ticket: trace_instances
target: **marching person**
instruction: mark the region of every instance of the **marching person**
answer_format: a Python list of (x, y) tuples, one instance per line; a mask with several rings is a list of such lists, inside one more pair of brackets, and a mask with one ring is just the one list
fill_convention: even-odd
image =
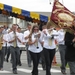
[(4, 28), (3, 27), (2, 25), (0, 28), (0, 70), (3, 70), (3, 67), (5, 54), (6, 46), (5, 48), (6, 44), (5, 46), (6, 42), (5, 40), (4, 42), (5, 37), (3, 33), (2, 32)]
[(26, 46), (27, 58), (28, 67), (31, 67), (31, 59), (32, 61), (28, 48), (28, 42), (27, 44), (28, 40), (28, 37), (30, 33), (31, 28), (31, 24), (27, 23), (27, 28), (28, 28), (24, 33), (24, 37), (26, 42)]
[[(23, 44), (24, 46), (25, 42), (24, 37), (22, 32), (21, 34), (21, 28), (19, 26), (17, 29), (17, 35), (18, 41), (18, 45), (19, 49)], [(18, 65), (21, 66), (22, 65), (21, 61), (20, 57), (21, 59), (22, 50), (20, 50), (20, 55)]]
[[(42, 65), (43, 70), (46, 70), (46, 65), (44, 53), (44, 49), (41, 53), (41, 57)], [(47, 29), (45, 23), (42, 27), (42, 33), (43, 31), (43, 30)], [(44, 45), (44, 40), (43, 43)]]
[(47, 28), (43, 30), (43, 36), (44, 42), (43, 47), (45, 59), (46, 65), (46, 75), (51, 75), (51, 71), (50, 73), (51, 70), (51, 67), (53, 59), (55, 55), (56, 44), (55, 43), (55, 39), (57, 39), (57, 36), (58, 34), (56, 30), (54, 30), (54, 28), (50, 22), (47, 23)]
[(61, 62), (61, 68), (60, 66), (61, 70), (61, 73), (66, 74), (66, 69), (67, 61), (65, 59), (65, 54), (66, 50), (65, 39), (64, 41), (66, 31), (64, 29), (60, 29), (58, 32), (59, 36), (58, 37), (58, 46), (60, 54)]
[(34, 25), (32, 28), (31, 32), (30, 32), (28, 44), (29, 45), (28, 49), (30, 53), (33, 63), (32, 75), (38, 75), (38, 67), (39, 61), (41, 54), (41, 53), (43, 49), (41, 43), (42, 45), (42, 40), (41, 31), (40, 33), (38, 25)]
[[(12, 30), (11, 27), (9, 31), (8, 29), (8, 33), (6, 35), (6, 41), (7, 39), (6, 45), (7, 43), (7, 48), (6, 59), (5, 58), (6, 62), (9, 62), (10, 50), (10, 43), (7, 41), (9, 41), (8, 36), (9, 38), (9, 33), (13, 31)], [(10, 60), (11, 62), (11, 59)]]
[[(5, 26), (2, 28), (4, 28), (2, 32), (4, 34), (7, 34), (8, 32), (8, 25), (6, 24), (2, 26)], [(7, 42), (6, 45), (5, 56), (6, 57), (7, 53), (9, 48), (7, 48)], [(5, 58), (4, 58), (5, 61), (7, 59)], [(7, 36), (8, 35), (6, 35), (6, 36)]]
[(12, 65), (12, 69), (14, 74), (17, 74), (17, 65), (19, 61), (20, 51), (19, 46), (18, 48), (18, 43), (19, 41), (17, 36), (17, 32), (16, 32), (18, 27), (17, 24), (13, 24), (12, 27), (12, 32), (9, 33), (9, 37), (10, 49), (11, 55)]
[(75, 55), (75, 19), (72, 24), (72, 28), (74, 31), (71, 30), (67, 28), (67, 30), (65, 36), (65, 44), (67, 48), (66, 51), (65, 57), (68, 63), (70, 70), (70, 75), (75, 75), (75, 57), (74, 59)]

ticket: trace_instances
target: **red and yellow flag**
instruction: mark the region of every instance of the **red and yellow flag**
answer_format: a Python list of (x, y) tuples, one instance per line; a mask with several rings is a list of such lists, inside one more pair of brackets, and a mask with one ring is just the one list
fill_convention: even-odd
[(51, 15), (50, 20), (54, 22), (57, 26), (62, 27), (72, 27), (72, 23), (75, 19), (75, 15), (62, 4), (57, 0), (55, 0), (54, 3)]

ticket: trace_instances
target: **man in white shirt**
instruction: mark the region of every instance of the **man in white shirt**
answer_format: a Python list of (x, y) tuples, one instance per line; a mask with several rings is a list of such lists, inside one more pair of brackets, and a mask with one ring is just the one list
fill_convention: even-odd
[[(46, 66), (44, 54), (44, 49), (41, 53), (41, 57), (42, 65), (43, 70), (46, 70)], [(46, 25), (44, 24), (42, 27), (42, 32), (46, 29)], [(43, 39), (43, 43), (44, 45), (44, 41)]]
[(31, 58), (28, 48), (28, 43), (27, 45), (28, 39), (30, 37), (28, 37), (30, 33), (31, 27), (31, 23), (30, 25), (28, 22), (27, 27), (29, 29), (24, 32), (24, 36), (26, 43), (27, 56), (27, 58), (28, 66), (31, 67)]
[(60, 29), (58, 32), (59, 36), (58, 37), (58, 46), (60, 54), (61, 61), (61, 65), (60, 69), (61, 67), (61, 71), (64, 75), (66, 72), (66, 67), (67, 61), (65, 59), (65, 55), (66, 49), (65, 40), (64, 42), (65, 33), (64, 29)]
[(18, 48), (20, 40), (19, 42), (18, 40), (17, 33), (18, 35), (17, 30), (18, 27), (17, 24), (13, 24), (12, 27), (12, 32), (9, 33), (9, 37), (10, 49), (11, 55), (12, 65), (12, 69), (14, 74), (17, 74), (17, 65), (19, 61), (20, 51), (19, 46)]
[(19, 61), (18, 65), (21, 66), (22, 64), (20, 59), (21, 57), (22, 52), (21, 48), (24, 47), (25, 47), (25, 40), (23, 34), (22, 32), (21, 34), (21, 29), (22, 28), (18, 27), (17, 32), (18, 42), (18, 46), (20, 49), (20, 54)]
[[(7, 48), (6, 59), (5, 58), (6, 62), (9, 62), (10, 50), (10, 43), (8, 42), (9, 40), (9, 33), (13, 31), (12, 30), (13, 29), (8, 30), (8, 33), (4, 35), (6, 36), (5, 39), (7, 42)], [(10, 62), (13, 62), (11, 60), (10, 58)]]

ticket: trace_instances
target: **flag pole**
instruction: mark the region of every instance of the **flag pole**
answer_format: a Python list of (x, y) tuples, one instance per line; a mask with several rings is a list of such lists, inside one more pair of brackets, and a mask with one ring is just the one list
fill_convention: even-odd
[(64, 4), (64, 1), (62, 0), (62, 4)]

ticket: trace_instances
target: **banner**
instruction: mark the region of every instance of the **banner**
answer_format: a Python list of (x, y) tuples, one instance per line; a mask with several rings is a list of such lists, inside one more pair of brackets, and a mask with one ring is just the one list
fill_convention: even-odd
[(51, 16), (51, 21), (52, 21), (58, 26), (62, 28), (63, 27), (67, 27), (72, 28), (72, 23), (75, 19), (74, 20), (75, 16), (75, 15), (62, 4), (56, 0), (55, 0), (52, 11)]

